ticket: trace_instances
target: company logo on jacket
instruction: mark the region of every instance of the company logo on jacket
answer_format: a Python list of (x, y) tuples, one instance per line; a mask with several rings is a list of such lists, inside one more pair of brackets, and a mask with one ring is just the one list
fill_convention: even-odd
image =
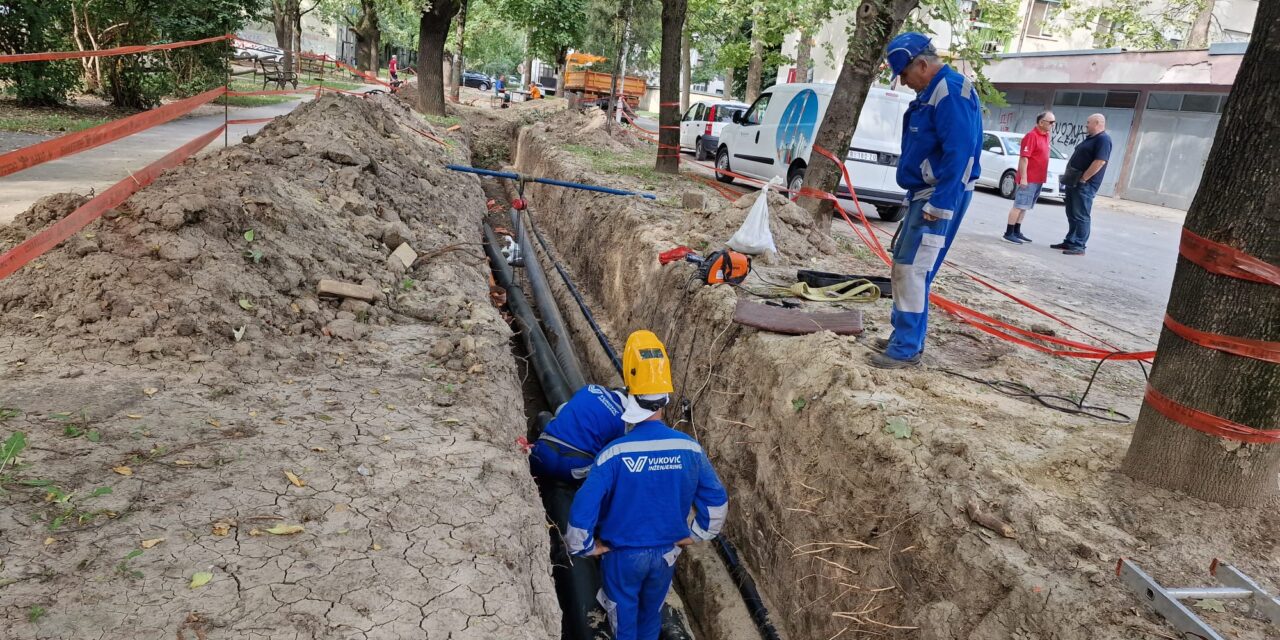
[(624, 456), (622, 459), (628, 470), (633, 473), (639, 473), (648, 470), (649, 471), (679, 470), (683, 469), (681, 456), (673, 456), (657, 457), (650, 460), (649, 456), (629, 457)]

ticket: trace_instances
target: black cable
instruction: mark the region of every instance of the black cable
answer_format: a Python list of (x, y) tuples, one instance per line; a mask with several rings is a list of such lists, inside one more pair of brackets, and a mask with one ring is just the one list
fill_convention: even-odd
[[(987, 386), (1004, 395), (1021, 398), (1028, 398), (1047, 408), (1072, 415), (1080, 415), (1119, 424), (1131, 423), (1132, 418), (1126, 414), (1107, 408), (1083, 404), (1083, 398), (1078, 402), (1056, 394), (1038, 393), (1033, 389), (1019, 382), (1004, 380), (990, 380), (974, 377), (944, 368), (939, 370), (944, 373)], [(1096, 368), (1089, 382), (1090, 387), (1098, 372)]]

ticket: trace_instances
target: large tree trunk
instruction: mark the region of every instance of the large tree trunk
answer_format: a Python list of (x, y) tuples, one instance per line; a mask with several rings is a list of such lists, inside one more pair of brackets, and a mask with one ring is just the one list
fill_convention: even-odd
[(356, 36), (356, 65), (359, 70), (377, 72), (377, 43), (380, 31), (379, 22), (375, 0), (361, 0), (361, 14), (359, 19), (353, 27), (353, 31)]
[(557, 53), (556, 63), (557, 67), (556, 89), (556, 97), (568, 98), (567, 92), (564, 89), (567, 70), (567, 65), (568, 47), (562, 47)]
[[(679, 167), (679, 124), (681, 116), (681, 83), (682, 51), (688, 44), (687, 35), (682, 37), (687, 9), (687, 0), (663, 0), (661, 21), (662, 26), (659, 86), (659, 142), (654, 170), (661, 173), (677, 174)], [(686, 58), (684, 68), (687, 74), (688, 67)]]
[[(687, 32), (682, 34), (681, 39), (681, 69), (680, 92), (680, 113), (682, 114), (686, 112), (691, 101), (691, 50), (690, 38)], [(687, 0), (686, 1), (686, 11), (687, 9)]]
[(732, 67), (724, 70), (723, 77), (724, 84), (723, 95), (724, 101), (733, 100), (733, 87), (735, 71)]
[(1205, 0), (1204, 4), (1196, 17), (1187, 40), (1187, 48), (1192, 49), (1203, 49), (1208, 47), (1210, 28), (1215, 1), (1213, 0)]
[(451, 20), (459, 8), (458, 0), (434, 0), (428, 10), (423, 11), (420, 18), (418, 69), (418, 110), (429, 115), (445, 116), (444, 82), (443, 75), (444, 50)]
[(527, 35), (526, 42), (526, 49), (524, 65), (523, 89), (527, 90), (530, 83), (534, 81), (533, 75), (534, 53), (532, 49), (533, 35), (532, 28)]
[(624, 0), (620, 3), (618, 19), (620, 26), (618, 49), (614, 61), (614, 65), (607, 105), (605, 127), (607, 132), (611, 131), (614, 123), (620, 78), (625, 71), (625, 60), (627, 48), (627, 37), (629, 29), (629, 11), (631, 0)]
[(750, 45), (751, 56), (748, 67), (745, 94), (745, 102), (752, 103), (761, 93), (763, 59), (763, 45), (761, 20), (757, 18), (752, 23)]
[(277, 46), (284, 51), (281, 63), (282, 69), (292, 69), (295, 57), (293, 48), (294, 36), (294, 29), (297, 22), (296, 16), (300, 10), (300, 0), (272, 0), (272, 21), (275, 33)]
[(812, 36), (807, 30), (802, 28), (799, 33), (799, 38), (797, 44), (795, 64), (795, 82), (802, 83), (808, 82), (808, 74), (811, 64)]
[[(1280, 206), (1280, 156), (1255, 150), (1280, 148), (1280, 126), (1257, 126), (1261, 122), (1275, 122), (1280, 94), (1280, 69), (1274, 62), (1280, 54), (1280, 2), (1259, 2), (1254, 30), (1208, 157), (1200, 187), (1187, 214), (1184, 229), (1211, 241), (1226, 245), (1272, 265), (1280, 264)], [(1277, 474), (1280, 470), (1280, 443), (1252, 444), (1209, 435), (1177, 423), (1145, 401), (1121, 470), (1137, 480), (1229, 506), (1261, 505), (1277, 495)], [(1280, 364), (1203, 347), (1184, 340), (1166, 327), (1161, 335), (1148, 387), (1175, 403), (1255, 429), (1280, 431)], [(1167, 312), (1169, 318), (1194, 330), (1276, 344), (1280, 339), (1280, 287), (1215, 274), (1179, 256)]]
[[(855, 25), (834, 91), (815, 139), (815, 145), (823, 147), (842, 160), (847, 153), (858, 118), (869, 89), (875, 81), (889, 39), (897, 33), (908, 13), (916, 7), (920, 0), (863, 0), (856, 13)], [(804, 180), (806, 187), (833, 194), (841, 178), (841, 167), (816, 152), (811, 153)], [(829, 229), (834, 208), (831, 201), (801, 197), (798, 202), (811, 213), (815, 229), (824, 233)]]
[(462, 0), (455, 33), (456, 45), (451, 72), (450, 85), (450, 94), (452, 101), (456, 103), (460, 101), (460, 89), (463, 65), (465, 26), (468, 0)]

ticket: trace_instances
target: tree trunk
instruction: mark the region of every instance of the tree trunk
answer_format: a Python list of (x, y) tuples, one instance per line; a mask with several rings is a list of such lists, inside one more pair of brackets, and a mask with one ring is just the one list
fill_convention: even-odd
[(458, 0), (434, 0), (428, 10), (423, 11), (420, 18), (418, 67), (418, 110), (429, 115), (445, 115), (443, 67), (444, 50), (451, 19), (459, 10)]
[(808, 82), (808, 72), (811, 65), (812, 36), (806, 29), (801, 29), (799, 33), (799, 38), (797, 44), (795, 67), (795, 82), (802, 83)]
[[(683, 34), (687, 8), (687, 0), (663, 0), (661, 19), (662, 26), (659, 85), (659, 142), (654, 170), (661, 173), (678, 174), (679, 164), (679, 124), (681, 116), (682, 52), (688, 47), (688, 37)], [(686, 57), (683, 62), (684, 73), (683, 80), (688, 81), (688, 63)], [(687, 104), (687, 83), (685, 96)]]
[[(1280, 92), (1280, 69), (1273, 63), (1280, 54), (1280, 2), (1259, 2), (1254, 30), (1211, 148), (1199, 189), (1188, 212), (1183, 228), (1209, 240), (1231, 247), (1272, 265), (1280, 264), (1280, 211), (1275, 202), (1280, 191), (1280, 155), (1256, 152), (1280, 146), (1280, 127), (1257, 125), (1274, 119)], [(1134, 479), (1228, 506), (1262, 505), (1277, 495), (1277, 474), (1280, 470), (1280, 443), (1251, 444), (1209, 435), (1173, 421), (1145, 401), (1121, 470)], [(1256, 429), (1280, 430), (1280, 364), (1205, 348), (1184, 340), (1166, 328), (1162, 331), (1148, 387), (1178, 404)], [(1215, 274), (1179, 256), (1167, 311), (1168, 317), (1192, 329), (1232, 337), (1280, 343), (1280, 287)]]
[[(849, 148), (857, 121), (869, 89), (875, 81), (889, 39), (898, 32), (908, 13), (916, 7), (920, 0), (863, 0), (856, 13), (856, 22), (834, 91), (815, 139), (815, 144), (828, 150), (839, 158), (843, 158)], [(841, 178), (841, 167), (814, 151), (805, 174), (805, 186), (833, 194)], [(802, 197), (797, 202), (811, 213), (815, 229), (824, 233), (829, 229), (834, 208), (832, 201)]]
[(361, 15), (353, 29), (356, 36), (356, 65), (359, 70), (377, 72), (377, 42), (380, 30), (379, 22), (375, 0), (361, 0)]
[(733, 86), (735, 69), (729, 68), (724, 70), (723, 77), (724, 88), (723, 91), (723, 99), (727, 101), (729, 100), (733, 100)]
[(300, 0), (297, 1), (298, 9), (294, 14), (294, 23), (292, 47), (294, 54), (294, 65), (293, 69), (300, 74), (301, 70), (302, 38), (302, 14), (300, 10)]
[(461, 76), (463, 68), (465, 25), (468, 4), (468, 0), (462, 0), (455, 33), (456, 45), (453, 61), (450, 82), (450, 94), (452, 101), (456, 103), (460, 101), (460, 94)]
[(627, 40), (627, 34), (629, 27), (629, 14), (630, 0), (625, 0), (619, 4), (618, 20), (620, 25), (618, 48), (614, 61), (614, 66), (610, 86), (610, 92), (607, 103), (605, 128), (607, 132), (611, 131), (614, 123), (620, 76), (624, 72)]
[(557, 97), (562, 97), (567, 99), (568, 95), (564, 89), (567, 70), (567, 65), (568, 47), (563, 47), (558, 51), (556, 62), (557, 66), (556, 93)]
[(1209, 35), (1215, 1), (1213, 0), (1205, 0), (1204, 4), (1199, 13), (1198, 13), (1190, 31), (1186, 48), (1191, 49), (1203, 49), (1208, 47), (1209, 43)]
[(530, 83), (534, 81), (533, 74), (533, 70), (534, 54), (532, 49), (533, 35), (532, 28), (527, 35), (526, 42), (526, 49), (524, 66), (523, 89), (527, 90)]
[(682, 114), (686, 112), (691, 101), (691, 50), (690, 39), (687, 32), (682, 34), (681, 41), (681, 73), (680, 96), (680, 113)]
[(300, 0), (272, 0), (272, 20), (276, 38), (277, 47), (283, 50), (281, 65), (282, 69), (292, 69), (295, 56), (292, 49), (294, 38), (294, 28), (296, 21), (294, 17), (300, 10)]
[(745, 91), (745, 102), (752, 103), (761, 93), (763, 58), (763, 43), (761, 35), (761, 22), (758, 18), (752, 21), (750, 45), (751, 54), (747, 74), (747, 81)]
[(380, 67), (381, 35), (380, 30), (374, 33), (372, 40), (369, 55), (369, 64), (370, 68), (375, 75)]

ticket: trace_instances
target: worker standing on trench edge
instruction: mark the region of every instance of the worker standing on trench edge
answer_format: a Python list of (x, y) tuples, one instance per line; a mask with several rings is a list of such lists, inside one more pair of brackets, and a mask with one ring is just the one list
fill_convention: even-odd
[(872, 355), (870, 365), (891, 370), (919, 364), (927, 331), (929, 297), (932, 281), (956, 235), (971, 200), (979, 171), (982, 134), (981, 106), (971, 80), (942, 62), (927, 36), (912, 31), (896, 36), (888, 45), (886, 57), (894, 75), (918, 94), (905, 113), (901, 149), (896, 176), (899, 186), (905, 189), (908, 209), (893, 246), (892, 282), (894, 301), (890, 319), (893, 330), (891, 337), (876, 344), (883, 351)]
[[(576, 556), (600, 556), (604, 584), (597, 597), (608, 616), (616, 640), (657, 640), (661, 629), (661, 608), (673, 579), (677, 556), (696, 539), (709, 540), (717, 536), (729, 509), (726, 492), (700, 445), (692, 437), (668, 427), (661, 420), (673, 386), (665, 348), (651, 332), (643, 331), (631, 335), (624, 352), (623, 375), (630, 391), (622, 420), (627, 424), (626, 434), (609, 444), (596, 458), (590, 473), (573, 500), (565, 539), (569, 552)], [(664, 395), (661, 401), (641, 401), (635, 391)]]
[[(624, 412), (628, 403), (660, 405), (668, 400), (671, 389), (670, 378), (668, 372), (666, 386), (645, 381), (629, 384), (627, 391), (610, 389), (599, 385), (587, 385), (576, 391), (568, 401), (559, 407), (534, 444), (530, 456), (531, 472), (535, 477), (577, 482), (586, 478), (598, 453), (610, 442), (625, 434)], [(641, 340), (662, 345), (651, 331), (634, 332), (628, 339), (627, 345), (639, 344)]]

